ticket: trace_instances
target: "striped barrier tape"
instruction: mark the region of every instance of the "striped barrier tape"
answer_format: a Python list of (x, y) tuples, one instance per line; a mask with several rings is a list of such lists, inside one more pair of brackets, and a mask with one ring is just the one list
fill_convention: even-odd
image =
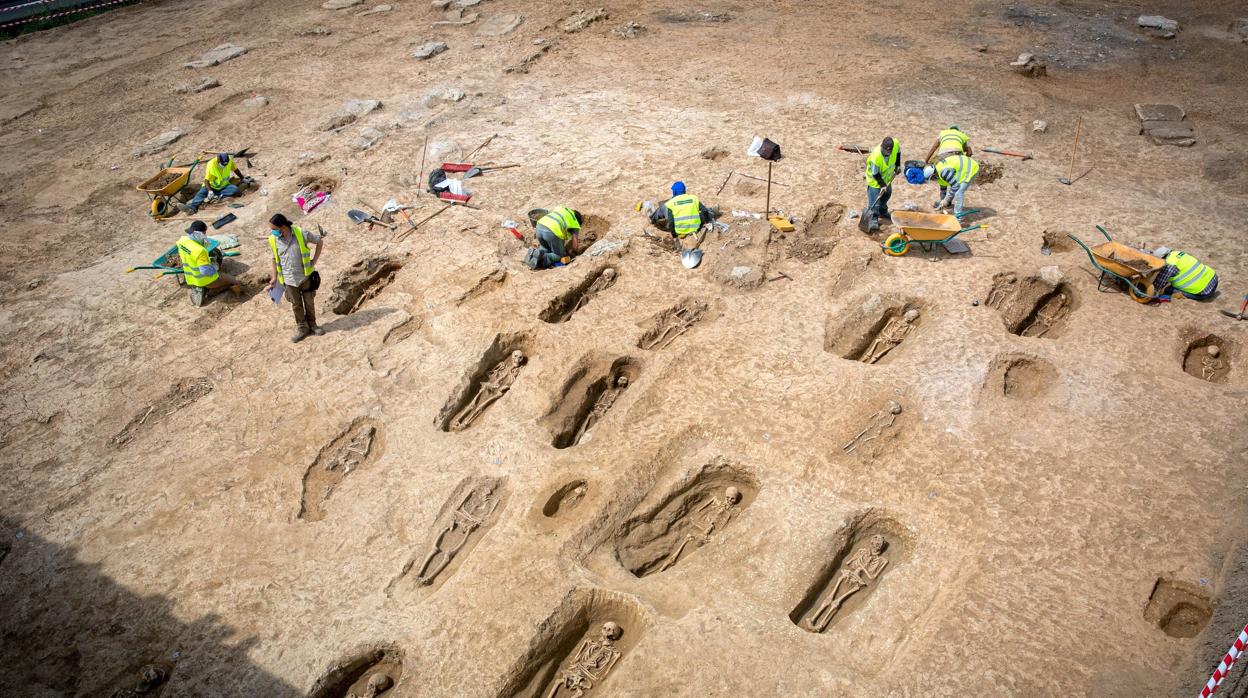
[(1209, 698), (1226, 677), (1230, 670), (1248, 646), (1248, 625), (1246, 625), (1234, 642), (1200, 693), (1200, 698)]
[[(0, 29), (6, 29), (28, 23), (47, 20), (78, 13), (134, 1), (135, 0), (107, 0), (88, 6), (80, 7), (59, 12), (43, 14), (4, 23), (0, 23)], [(47, 0), (37, 0), (39, 1), (4, 9), (9, 10), (42, 3)]]

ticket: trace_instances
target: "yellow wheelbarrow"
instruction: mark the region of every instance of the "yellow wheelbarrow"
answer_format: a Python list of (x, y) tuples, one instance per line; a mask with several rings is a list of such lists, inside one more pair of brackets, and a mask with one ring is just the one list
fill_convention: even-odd
[(1099, 269), (1098, 292), (1109, 286), (1117, 285), (1124, 287), (1130, 297), (1138, 303), (1148, 303), (1159, 298), (1154, 294), (1153, 280), (1166, 264), (1165, 260), (1114, 241), (1103, 227), (1098, 225), (1097, 230), (1106, 238), (1106, 242), (1090, 247), (1074, 235), (1067, 234), (1073, 240), (1087, 253), (1094, 267)]
[(902, 256), (907, 252), (911, 243), (916, 243), (927, 252), (933, 252), (937, 245), (944, 246), (962, 233), (982, 228), (987, 229), (987, 224), (977, 224), (963, 229), (959, 220), (955, 215), (904, 211), (894, 211), (891, 215), (891, 221), (902, 231), (891, 235), (881, 244), (885, 252), (892, 256)]
[(200, 161), (196, 160), (189, 165), (179, 166), (167, 166), (163, 168), (154, 176), (140, 183), (136, 188), (147, 195), (151, 201), (150, 214), (155, 218), (160, 219), (175, 215), (178, 211), (170, 200), (188, 184), (193, 171)]

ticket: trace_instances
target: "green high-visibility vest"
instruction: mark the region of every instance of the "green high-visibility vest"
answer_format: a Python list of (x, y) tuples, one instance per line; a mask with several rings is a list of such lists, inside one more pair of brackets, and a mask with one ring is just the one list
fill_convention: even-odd
[(938, 137), (939, 142), (937, 152), (956, 151), (965, 153), (966, 147), (969, 137), (963, 132), (957, 129), (952, 128), (941, 131)]
[(200, 287), (209, 285), (218, 279), (219, 274), (215, 271), (210, 274), (202, 275), (198, 271), (200, 267), (212, 265), (208, 249), (188, 236), (184, 236), (177, 241), (178, 254), (182, 263), (184, 280), (189, 286)]
[(964, 183), (968, 182), (977, 175), (980, 167), (978, 162), (966, 155), (952, 155), (940, 161), (936, 166), (937, 180), (943, 186), (948, 186), (952, 183)]
[[(315, 269), (312, 260), (312, 256), (310, 250), (305, 241), (303, 232), (299, 226), (292, 226), (292, 232), (297, 242), (299, 248), (302, 261), (304, 277), (309, 277)], [(276, 264), (278, 282), (284, 285), (284, 277), (282, 271), (281, 259), (277, 247), (277, 237), (270, 234), (269, 239), (271, 248)]]
[(1165, 258), (1166, 263), (1174, 266), (1179, 270), (1170, 282), (1175, 289), (1189, 294), (1198, 295), (1205, 291), (1215, 276), (1215, 271), (1192, 256), (1180, 251), (1172, 251)]
[(230, 157), (226, 165), (222, 166), (215, 157), (209, 163), (206, 170), (205, 181), (213, 191), (219, 191), (229, 184), (231, 175), (235, 168), (235, 163), (233, 157)]
[(894, 141), (893, 149), (887, 162), (882, 154), (880, 146), (874, 147), (868, 156), (864, 173), (864, 177), (868, 186), (874, 188), (881, 188), (888, 185), (895, 176), (900, 149), (900, 142)]
[(686, 194), (668, 199), (665, 207), (672, 212), (674, 232), (678, 237), (684, 237), (697, 231), (701, 226), (700, 203), (696, 195)]
[(571, 238), (571, 230), (579, 229), (580, 225), (577, 221), (573, 210), (567, 206), (553, 209), (540, 219), (537, 224), (548, 229), (561, 240), (566, 241)]

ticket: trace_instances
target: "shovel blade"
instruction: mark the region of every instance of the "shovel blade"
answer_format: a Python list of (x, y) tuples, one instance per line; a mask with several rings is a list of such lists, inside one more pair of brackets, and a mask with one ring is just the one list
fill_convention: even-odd
[(371, 216), (364, 212), (357, 209), (352, 209), (347, 212), (347, 214), (350, 220), (357, 224), (361, 224), (369, 220)]
[(469, 179), (482, 174), (481, 168), (477, 167), (473, 167), (465, 172), (462, 179)]
[(692, 250), (684, 250), (680, 253), (682, 266), (688, 269), (696, 268), (701, 262), (703, 254), (702, 250), (698, 249)]

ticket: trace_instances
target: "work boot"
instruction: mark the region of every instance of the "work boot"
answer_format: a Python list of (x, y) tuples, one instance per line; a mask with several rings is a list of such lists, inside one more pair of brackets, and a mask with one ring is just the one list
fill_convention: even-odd
[(311, 334), (309, 330), (300, 328), (291, 338), (292, 343), (296, 343), (300, 342)]
[(325, 330), (319, 326), (315, 326), (310, 328), (311, 333), (317, 336), (321, 336), (325, 334)]

